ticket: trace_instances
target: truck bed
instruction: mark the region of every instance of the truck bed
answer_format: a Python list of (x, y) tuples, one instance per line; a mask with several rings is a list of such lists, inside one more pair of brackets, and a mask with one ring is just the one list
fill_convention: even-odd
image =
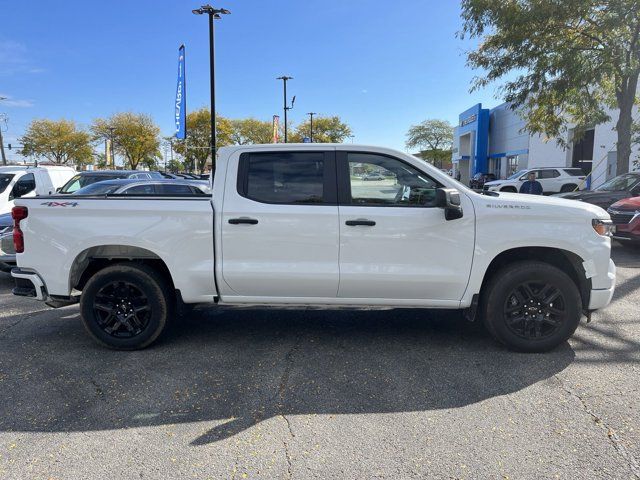
[[(25, 236), (25, 254), (28, 258), (28, 265), (47, 279), (48, 295), (69, 296), (73, 287), (69, 279), (82, 262), (90, 258), (102, 257), (107, 258), (126, 254), (133, 249), (137, 249), (136, 253), (144, 252), (146, 257), (160, 259), (172, 273), (175, 288), (180, 290), (185, 302), (210, 302), (215, 296), (214, 275), (213, 206), (211, 196), (199, 197), (179, 196), (173, 197), (125, 196), (93, 197), (59, 195), (20, 200), (29, 209), (28, 217), (20, 223)], [(51, 261), (51, 256), (59, 256), (59, 261)]]

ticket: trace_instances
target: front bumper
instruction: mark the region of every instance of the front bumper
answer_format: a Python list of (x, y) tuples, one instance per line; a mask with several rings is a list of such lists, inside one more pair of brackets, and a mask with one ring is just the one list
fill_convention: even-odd
[(592, 289), (590, 293), (589, 310), (597, 310), (605, 307), (610, 303), (615, 291), (616, 271), (616, 267), (613, 260), (609, 259), (609, 266), (607, 274), (608, 282), (610, 286), (604, 289)]
[(14, 295), (34, 298), (41, 301), (45, 301), (48, 297), (46, 287), (43, 281), (37, 273), (18, 268), (14, 268), (11, 270), (11, 274), (17, 284), (13, 290)]

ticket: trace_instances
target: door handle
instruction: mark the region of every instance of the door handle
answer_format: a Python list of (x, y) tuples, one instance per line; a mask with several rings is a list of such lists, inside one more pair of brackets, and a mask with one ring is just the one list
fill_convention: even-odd
[(258, 224), (258, 220), (252, 218), (243, 217), (239, 218), (233, 218), (228, 220), (228, 223), (234, 225), (243, 224), (254, 225)]
[(348, 220), (344, 223), (348, 226), (375, 226), (377, 222), (365, 219), (358, 219), (356, 220)]

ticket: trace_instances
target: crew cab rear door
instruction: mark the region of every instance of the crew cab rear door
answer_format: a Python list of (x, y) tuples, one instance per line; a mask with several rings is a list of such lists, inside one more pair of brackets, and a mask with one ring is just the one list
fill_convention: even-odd
[[(475, 237), (474, 210), (470, 200), (461, 192), (463, 218), (447, 221), (443, 209), (435, 207), (436, 189), (442, 185), (405, 159), (376, 153), (337, 150), (340, 221), (340, 280), (339, 297), (344, 298), (385, 300), (406, 300), (409, 304), (438, 306), (455, 305), (462, 297), (468, 282), (472, 262)], [(385, 179), (373, 181), (362, 180), (370, 172), (379, 173)]]
[(268, 298), (307, 298), (336, 297), (339, 279), (339, 232), (335, 169), (335, 152), (331, 149), (311, 148), (298, 151), (284, 150), (258, 150), (232, 155), (228, 161), (221, 221), (222, 273), (224, 284), (219, 286), (228, 301), (234, 296)]

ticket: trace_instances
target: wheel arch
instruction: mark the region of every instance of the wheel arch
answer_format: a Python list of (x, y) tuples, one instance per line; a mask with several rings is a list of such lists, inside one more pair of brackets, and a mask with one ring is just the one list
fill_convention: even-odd
[(151, 251), (140, 247), (125, 245), (101, 245), (88, 248), (79, 253), (75, 258), (71, 266), (69, 277), (69, 290), (82, 290), (89, 279), (97, 272), (108, 266), (119, 263), (130, 262), (145, 264), (151, 268), (164, 278), (164, 279), (173, 292), (175, 288), (170, 271), (167, 265), (161, 257)]
[(503, 251), (494, 258), (489, 265), (484, 275), (480, 290), (480, 298), (483, 298), (486, 286), (494, 275), (502, 268), (508, 264), (524, 260), (535, 260), (549, 264), (565, 272), (574, 282), (580, 292), (583, 309), (587, 309), (589, 304), (591, 289), (591, 279), (585, 277), (583, 265), (584, 260), (578, 255), (570, 251), (553, 247), (518, 247)]

